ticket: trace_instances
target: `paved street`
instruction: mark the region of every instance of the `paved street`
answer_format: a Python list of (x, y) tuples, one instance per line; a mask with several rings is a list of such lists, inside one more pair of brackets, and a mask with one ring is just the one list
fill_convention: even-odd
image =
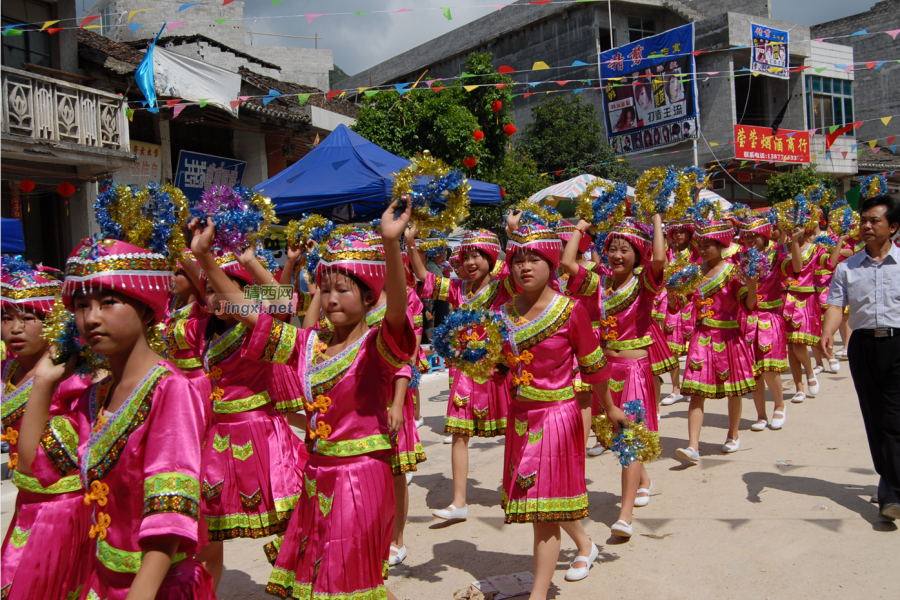
[[(564, 535), (562, 556), (553, 584), (556, 599), (635, 598), (743, 598), (754, 599), (841, 598), (892, 599), (900, 597), (900, 583), (896, 563), (900, 534), (894, 524), (880, 521), (876, 507), (868, 502), (877, 485), (846, 361), (840, 374), (822, 374), (822, 393), (800, 405), (788, 405), (786, 429), (753, 433), (748, 430), (756, 415), (750, 399), (745, 400), (741, 451), (728, 457), (720, 453), (727, 423), (725, 400), (709, 401), (699, 466), (685, 466), (673, 457), (676, 448), (685, 444), (687, 403), (662, 408), (661, 433), (664, 455), (648, 467), (655, 487), (650, 506), (636, 510), (635, 535), (629, 543), (610, 537), (609, 527), (617, 518), (620, 469), (610, 453), (587, 461), (591, 516), (584, 525), (602, 550), (588, 580), (568, 584), (562, 577), (574, 554), (574, 547)], [(404, 565), (392, 569), (388, 585), (400, 599), (451, 599), (454, 591), (479, 578), (531, 570), (532, 531), (528, 525), (505, 525), (498, 501), (503, 439), (475, 440), (471, 445), (469, 487), (470, 516), (467, 522), (448, 524), (431, 517), (431, 510), (444, 507), (452, 500), (449, 447), (441, 443), (447, 394), (445, 374), (434, 374), (423, 381), (425, 425), (420, 431), (428, 458), (410, 485), (411, 507), (406, 537), (409, 555)], [(223, 600), (266, 597), (264, 588), (270, 569), (261, 549), (264, 540), (239, 540), (226, 543), (226, 570), (218, 596)], [(4, 532), (8, 521), (15, 489), (5, 480), (2, 485)]]

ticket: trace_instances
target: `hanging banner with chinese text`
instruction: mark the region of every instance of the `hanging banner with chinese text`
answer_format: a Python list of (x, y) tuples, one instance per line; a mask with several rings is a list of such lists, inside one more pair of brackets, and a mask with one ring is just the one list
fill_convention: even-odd
[(810, 136), (808, 131), (795, 131), (779, 129), (775, 137), (771, 128), (742, 125), (735, 125), (735, 158), (741, 160), (799, 163), (810, 163)]
[(694, 59), (694, 24), (690, 24), (607, 51), (600, 54), (600, 77), (604, 92), (605, 119), (608, 138), (614, 152), (618, 155), (640, 152), (667, 146), (699, 137), (699, 124)]
[(232, 187), (236, 185), (241, 185), (247, 162), (181, 150), (179, 154), (175, 177), (175, 186), (181, 189), (190, 202), (194, 204), (200, 201), (203, 191), (215, 185)]
[(788, 69), (789, 65), (788, 40), (789, 32), (755, 24), (751, 24), (751, 33), (753, 42), (751, 56), (751, 72), (782, 79), (789, 79)]
[(131, 152), (136, 156), (134, 164), (128, 173), (128, 183), (141, 188), (152, 182), (160, 182), (162, 178), (163, 147), (159, 145), (139, 141), (132, 139), (130, 142)]

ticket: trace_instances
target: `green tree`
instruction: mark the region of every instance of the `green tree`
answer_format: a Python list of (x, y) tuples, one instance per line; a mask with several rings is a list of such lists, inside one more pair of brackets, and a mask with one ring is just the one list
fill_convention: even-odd
[(614, 181), (626, 181), (632, 184), (636, 182), (639, 173), (627, 161), (618, 159), (605, 141), (605, 134), (599, 115), (594, 105), (582, 101), (581, 96), (575, 95), (570, 99), (560, 96), (555, 96), (532, 107), (532, 120), (525, 128), (517, 145), (535, 160), (539, 172), (547, 173), (551, 180), (550, 184), (560, 182), (579, 174), (586, 173)]
[(465, 223), (465, 227), (470, 229), (483, 228), (491, 230), (502, 235), (504, 222), (504, 216), (511, 206), (548, 186), (548, 180), (540, 176), (533, 160), (527, 155), (517, 150), (506, 152), (502, 163), (497, 171), (488, 174), (484, 181), (497, 184), (503, 192), (501, 206), (483, 207), (472, 207), (470, 216)]
[(828, 175), (818, 175), (814, 165), (809, 165), (789, 172), (785, 172), (770, 178), (767, 182), (767, 200), (771, 206), (783, 201), (790, 200), (806, 190), (809, 186), (822, 184), (834, 194), (836, 189), (836, 180)]

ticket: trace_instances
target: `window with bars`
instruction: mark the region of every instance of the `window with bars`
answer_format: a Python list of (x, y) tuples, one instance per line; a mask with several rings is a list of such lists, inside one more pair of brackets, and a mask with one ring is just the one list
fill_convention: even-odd
[(657, 33), (654, 19), (641, 17), (636, 17), (628, 16), (628, 28), (629, 42), (634, 42), (646, 37), (652, 36)]
[(805, 76), (808, 122), (808, 129), (818, 128), (826, 130), (833, 126), (843, 126), (853, 122), (853, 106), (852, 81), (815, 76)]
[(111, 5), (107, 5), (100, 10), (101, 19), (100, 28), (100, 35), (107, 36), (111, 32), (112, 28), (113, 22), (112, 18)]

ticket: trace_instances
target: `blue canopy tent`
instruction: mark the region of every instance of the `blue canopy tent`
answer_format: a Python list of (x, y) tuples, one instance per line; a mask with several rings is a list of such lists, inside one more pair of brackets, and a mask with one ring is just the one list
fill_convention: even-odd
[[(410, 164), (408, 160), (394, 155), (352, 131), (341, 124), (323, 141), (301, 160), (272, 178), (256, 186), (256, 190), (273, 200), (278, 218), (291, 218), (306, 212), (325, 214), (338, 221), (367, 221), (381, 216), (392, 193), (393, 182), (392, 173), (397, 173)], [(499, 205), (501, 201), (499, 186), (469, 179), (471, 187), (469, 194), (472, 205)]]
[(11, 218), (0, 218), (2, 221), (2, 229), (0, 229), (0, 253), (7, 254), (24, 254), (26, 250), (22, 225), (22, 220)]

